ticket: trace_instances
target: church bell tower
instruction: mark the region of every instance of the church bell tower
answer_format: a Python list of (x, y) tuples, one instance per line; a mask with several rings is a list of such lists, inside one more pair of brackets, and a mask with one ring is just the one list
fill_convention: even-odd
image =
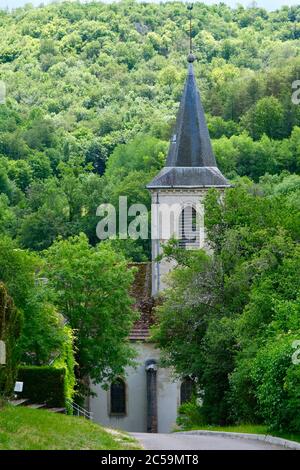
[(195, 59), (190, 46), (190, 53), (188, 57), (188, 72), (174, 130), (171, 139), (166, 164), (159, 173), (147, 186), (151, 193), (152, 201), (152, 295), (156, 296), (165, 286), (164, 276), (173, 268), (172, 263), (165, 259), (156, 259), (163, 254), (163, 245), (171, 238), (176, 238), (180, 247), (187, 249), (205, 248), (205, 233), (204, 210), (203, 202), (209, 188), (216, 188), (221, 191), (230, 185), (218, 168), (212, 148), (203, 108), (194, 73), (193, 63)]

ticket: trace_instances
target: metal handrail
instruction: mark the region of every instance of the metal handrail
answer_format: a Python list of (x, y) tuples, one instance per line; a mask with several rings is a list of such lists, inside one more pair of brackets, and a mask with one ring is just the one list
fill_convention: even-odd
[(67, 399), (67, 402), (69, 406), (71, 406), (73, 413), (73, 415), (78, 416), (82, 416), (86, 418), (86, 419), (93, 420), (93, 413), (87, 410), (69, 399)]

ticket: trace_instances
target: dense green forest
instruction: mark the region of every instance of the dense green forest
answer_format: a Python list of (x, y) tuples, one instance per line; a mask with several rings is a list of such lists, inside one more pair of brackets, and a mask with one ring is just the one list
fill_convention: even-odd
[[(92, 244), (96, 243), (96, 207), (103, 201), (115, 202), (120, 194), (127, 194), (130, 199), (150, 203), (144, 186), (162, 165), (186, 74), (189, 22), (186, 6), (178, 1), (159, 5), (124, 1), (116, 4), (68, 2), (39, 8), (29, 7), (0, 13), (0, 79), (5, 82), (7, 89), (6, 104), (0, 105), (0, 179), (1, 201), (0, 209), (1, 231), (8, 233), (23, 247), (38, 250), (48, 248), (58, 235), (65, 237), (84, 231)], [(193, 42), (197, 60), (195, 69), (219, 166), (227, 177), (247, 175), (256, 181), (266, 173), (295, 172), (300, 170), (300, 107), (291, 102), (292, 82), (300, 77), (300, 46), (299, 7), (285, 8), (271, 13), (259, 8), (238, 8), (233, 10), (223, 4), (209, 7), (196, 2), (193, 12)]]
[[(146, 260), (150, 253), (148, 241), (116, 240), (101, 242), (96, 237), (96, 208), (103, 202), (118, 203), (119, 195), (126, 195), (130, 202), (150, 204), (150, 198), (145, 186), (163, 165), (186, 74), (189, 43), (189, 17), (185, 4), (178, 2), (155, 4), (127, 0), (112, 4), (68, 2), (35, 8), (29, 6), (9, 12), (0, 10), (0, 79), (6, 85), (6, 100), (0, 106), (0, 278), (1, 296), (9, 306), (12, 318), (16, 318), (9, 350), (11, 363), (48, 364), (72, 342), (75, 352), (76, 374), (82, 385), (89, 373), (95, 381), (108, 380), (120, 373), (133, 354), (126, 339), (135, 318), (128, 293), (134, 275), (127, 265), (128, 259)], [(196, 403), (189, 405), (201, 422), (215, 423), (265, 421), (274, 427), (299, 431), (299, 368), (291, 366), (292, 340), (299, 338), (299, 294), (300, 106), (292, 102), (293, 82), (300, 79), (300, 7), (284, 7), (272, 13), (256, 7), (232, 9), (223, 4), (208, 6), (197, 2), (194, 6), (192, 32), (196, 60), (194, 67), (219, 168), (236, 186), (225, 194), (224, 204), (220, 205), (213, 191), (207, 200), (208, 237), (216, 255), (210, 257), (201, 252), (183, 253), (170, 246), (167, 254), (176, 258), (178, 265), (170, 282), (173, 288), (165, 293), (165, 302), (158, 312), (161, 324), (155, 328), (155, 338), (165, 353), (165, 361), (173, 366), (180, 376), (192, 376), (205, 393), (201, 411)], [(10, 389), (14, 376), (13, 370), (9, 380), (0, 377), (0, 388)], [(86, 335), (92, 324), (93, 336)]]

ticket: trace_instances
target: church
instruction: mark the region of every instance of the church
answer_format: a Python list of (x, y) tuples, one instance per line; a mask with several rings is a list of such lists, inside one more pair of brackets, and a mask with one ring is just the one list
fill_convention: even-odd
[(164, 167), (159, 173), (147, 186), (152, 198), (152, 211), (157, 207), (180, 207), (172, 221), (172, 231), (165, 230), (165, 224), (170, 225), (166, 217), (161, 217), (158, 209), (152, 216), (152, 262), (134, 264), (138, 269), (132, 292), (140, 317), (134, 326), (130, 338), (137, 352), (137, 366), (127, 368), (125, 376), (116, 379), (106, 391), (100, 384), (91, 386), (95, 396), (91, 397), (89, 405), (95, 421), (109, 427), (113, 427), (133, 432), (152, 432), (169, 433), (175, 427), (179, 405), (189, 399), (191, 392), (191, 384), (188, 379), (178, 380), (170, 369), (164, 368), (160, 365), (160, 352), (150, 340), (149, 328), (154, 321), (153, 310), (156, 298), (166, 285), (166, 275), (174, 266), (167, 260), (161, 257), (164, 243), (175, 236), (182, 249), (206, 248), (203, 200), (209, 188), (216, 188), (221, 192), (230, 185), (218, 168), (212, 148), (203, 108), (194, 73), (193, 64), (195, 58), (191, 52), (188, 57), (188, 71), (174, 131), (171, 137), (167, 159)]

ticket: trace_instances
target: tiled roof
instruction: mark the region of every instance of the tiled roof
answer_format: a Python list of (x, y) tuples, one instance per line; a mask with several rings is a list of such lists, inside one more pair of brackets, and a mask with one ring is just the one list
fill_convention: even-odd
[(134, 307), (140, 314), (140, 318), (135, 323), (131, 333), (129, 339), (133, 341), (145, 341), (149, 336), (149, 328), (154, 322), (153, 314), (154, 300), (151, 295), (151, 261), (146, 263), (131, 263), (129, 266), (137, 268), (131, 294), (135, 301)]

